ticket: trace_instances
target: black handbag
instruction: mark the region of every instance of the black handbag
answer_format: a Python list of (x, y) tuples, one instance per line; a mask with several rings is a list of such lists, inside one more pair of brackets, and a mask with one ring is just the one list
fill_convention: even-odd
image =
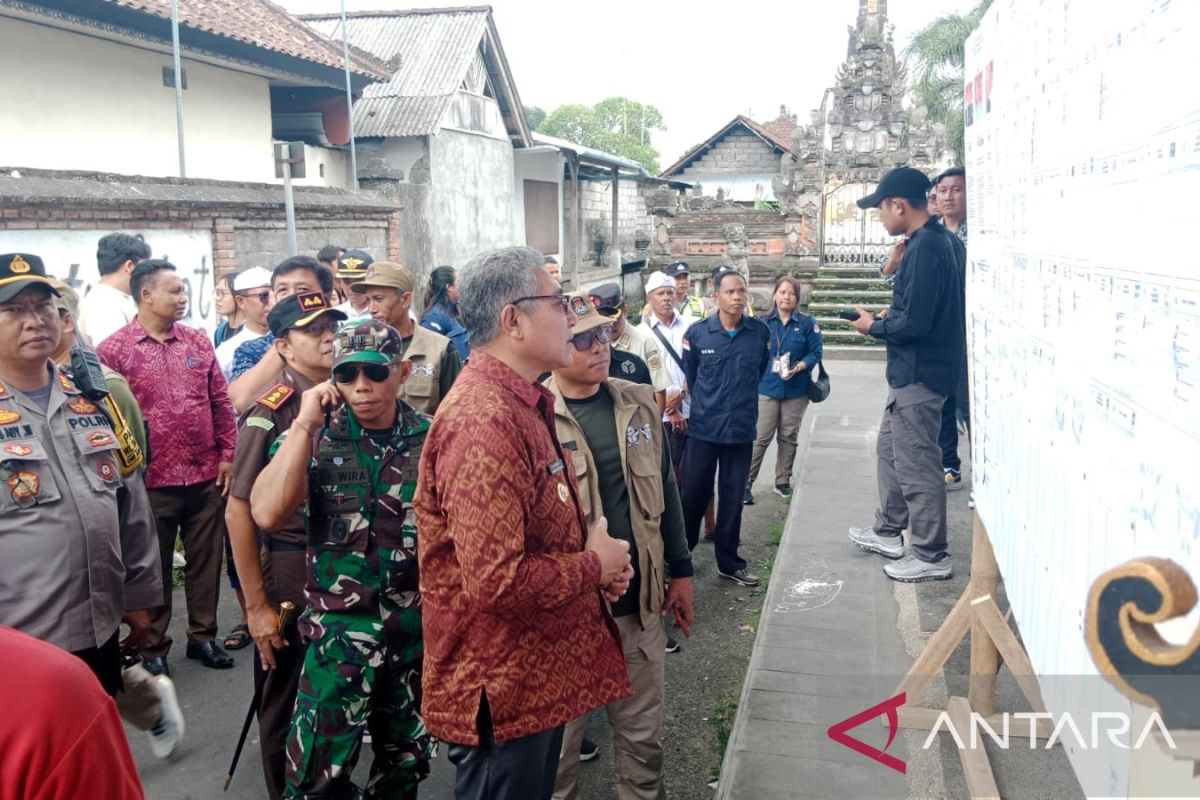
[(822, 402), (828, 398), (831, 390), (829, 376), (823, 365), (823, 361), (818, 363), (816, 373), (812, 376), (809, 388), (807, 394), (811, 402), (816, 403)]

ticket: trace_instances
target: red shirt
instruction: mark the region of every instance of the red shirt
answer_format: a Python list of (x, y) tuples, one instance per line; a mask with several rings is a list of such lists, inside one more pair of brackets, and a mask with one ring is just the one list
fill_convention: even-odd
[(425, 651), (422, 714), (430, 731), (447, 742), (478, 745), (476, 721), (482, 691), (486, 691), (497, 742), (554, 728), (631, 693), (619, 634), (598, 589), (601, 572), (599, 556), (583, 550), (587, 530), (570, 457), (565, 459), (555, 433), (552, 395), (544, 388), (524, 380), (507, 365), (483, 352), (476, 352), (441, 405), (425, 441), (414, 505), (417, 515)]
[(0, 625), (0, 750), (0, 798), (7, 800), (83, 800), (93, 798), (108, 800), (142, 800), (144, 793), (115, 704), (82, 660), (56, 647)]
[(148, 422), (151, 460), (145, 475), (146, 488), (190, 485), (215, 479), (219, 462), (232, 462), (236, 438), (236, 419), (227, 391), (227, 384), (217, 363), (214, 350), (205, 332), (175, 323), (162, 342), (152, 338), (136, 319), (103, 341), (96, 350), (103, 362), (125, 376)]

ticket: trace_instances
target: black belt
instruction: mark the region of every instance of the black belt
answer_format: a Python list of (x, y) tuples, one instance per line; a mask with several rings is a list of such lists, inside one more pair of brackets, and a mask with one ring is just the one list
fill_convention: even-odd
[(264, 535), (261, 539), (263, 546), (268, 552), (278, 552), (305, 551), (307, 547), (306, 544), (287, 541)]

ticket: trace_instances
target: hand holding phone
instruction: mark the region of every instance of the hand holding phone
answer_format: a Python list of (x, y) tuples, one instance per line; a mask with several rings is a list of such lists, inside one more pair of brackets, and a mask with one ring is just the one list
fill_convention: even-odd
[(859, 312), (852, 308), (846, 308), (838, 312), (837, 316), (848, 321), (855, 321), (860, 317)]

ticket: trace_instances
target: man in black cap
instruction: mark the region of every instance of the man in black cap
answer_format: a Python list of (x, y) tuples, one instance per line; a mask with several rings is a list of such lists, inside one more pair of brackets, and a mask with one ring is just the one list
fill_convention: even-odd
[[(0, 254), (0, 482), (0, 625), (15, 628), (75, 654), (89, 665), (106, 691), (114, 697), (121, 688), (121, 650), (140, 651), (151, 628), (149, 609), (161, 603), (162, 573), (148, 496), (140, 472), (121, 474), (117, 433), (100, 403), (101, 393), (84, 394), (69, 371), (51, 361), (62, 333), (55, 288), (49, 283), (42, 260), (33, 254)], [(120, 624), (129, 624), (130, 634), (119, 642)]]
[(705, 319), (708, 312), (704, 300), (690, 293), (690, 268), (686, 261), (676, 261), (664, 268), (663, 272), (669, 277), (674, 279), (676, 292), (675, 301), (677, 312), (688, 324)]
[[(672, 384), (672, 379), (667, 369), (655, 337), (639, 327), (627, 324), (627, 309), (619, 284), (608, 282), (589, 289), (588, 298), (600, 314), (611, 320), (613, 331), (612, 350), (637, 356), (649, 369), (656, 399), (662, 411), (665, 407), (665, 392)], [(620, 366), (628, 372), (611, 376), (633, 381), (634, 363), (624, 361)]]
[(363, 279), (374, 261), (370, 254), (362, 250), (355, 249), (343, 252), (337, 261), (335, 287), (344, 301), (339, 308), (351, 319), (370, 319), (367, 297), (361, 294), (355, 294), (351, 289), (352, 284)]
[(298, 609), (305, 605), (306, 543), (304, 516), (298, 509), (281, 528), (260, 531), (253, 520), (249, 501), (255, 480), (268, 464), (282, 434), (290, 428), (299, 411), (301, 395), (316, 384), (328, 381), (332, 364), (334, 335), (347, 314), (332, 306), (321, 292), (304, 292), (288, 296), (274, 305), (267, 317), (273, 338), (272, 347), (285, 364), (240, 420), (231, 487), (224, 515), (245, 599), (247, 625), (258, 647), (255, 673), (268, 668), (258, 712), (263, 764), (268, 796), (274, 800), (283, 796), (286, 740), (297, 693), (304, 654), (295, 619), (290, 620), (281, 637), (276, 633), (280, 603), (290, 600)]
[[(963, 357), (963, 313), (958, 274), (958, 256), (950, 233), (927, 211), (928, 177), (916, 169), (901, 167), (886, 173), (875, 192), (857, 201), (860, 208), (876, 208), (889, 235), (908, 237), (893, 287), (893, 302), (881, 320), (857, 305), (858, 318), (852, 323), (858, 332), (886, 341), (889, 392), (877, 440), (877, 474), (880, 502), (873, 527), (850, 528), (850, 539), (858, 547), (898, 561), (883, 568), (890, 579), (908, 582), (949, 579), (952, 575), (947, 548), (946, 493), (938, 441), (943, 401), (956, 387)], [(905, 555), (901, 532), (906, 526), (910, 532), (911, 553)]]

